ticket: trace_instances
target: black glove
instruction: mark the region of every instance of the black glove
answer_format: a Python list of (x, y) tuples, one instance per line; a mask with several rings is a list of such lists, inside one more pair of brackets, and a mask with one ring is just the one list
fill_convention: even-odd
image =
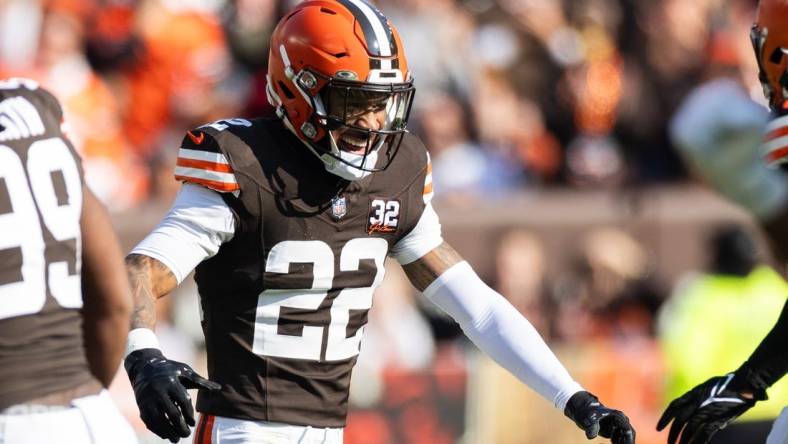
[(199, 376), (189, 365), (166, 359), (159, 349), (145, 348), (129, 353), (124, 362), (124, 366), (129, 376), (140, 412), (141, 418), (149, 430), (161, 437), (175, 443), (182, 437), (190, 436), (189, 426), (195, 426), (193, 407), (187, 389), (196, 389), (219, 390), (222, 386)]
[(694, 388), (680, 397), (672, 401), (658, 421), (657, 430), (661, 431), (673, 420), (668, 439), (668, 444), (675, 444), (681, 432), (680, 444), (706, 444), (716, 432), (749, 409), (758, 401), (768, 399), (764, 389), (754, 387), (741, 377), (737, 376), (738, 372), (712, 378)]
[(587, 439), (593, 439), (599, 435), (605, 438), (611, 438), (611, 444), (634, 444), (636, 434), (627, 417), (620, 411), (608, 408), (601, 404), (596, 396), (586, 391), (581, 391), (573, 395), (569, 400), (564, 411), (565, 415), (574, 421), (579, 427), (585, 431)]

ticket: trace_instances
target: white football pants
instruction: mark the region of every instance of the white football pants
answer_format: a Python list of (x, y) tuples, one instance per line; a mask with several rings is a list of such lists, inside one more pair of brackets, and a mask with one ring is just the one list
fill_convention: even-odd
[(201, 414), (196, 428), (194, 432), (194, 444), (343, 444), (343, 428), (320, 428), (259, 421), (244, 420)]
[(788, 444), (788, 407), (785, 407), (775, 421), (765, 444)]
[(74, 399), (69, 407), (60, 410), (37, 413), (9, 414), (0, 415), (0, 444), (38, 444), (42, 443), (75, 444), (134, 444), (138, 442), (134, 431), (118, 410), (105, 389), (98, 394)]

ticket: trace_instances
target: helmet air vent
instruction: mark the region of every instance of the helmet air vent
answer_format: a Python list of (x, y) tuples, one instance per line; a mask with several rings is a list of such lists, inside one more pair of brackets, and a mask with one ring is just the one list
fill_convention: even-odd
[(337, 13), (334, 11), (330, 9), (325, 7), (321, 7), (320, 10), (320, 12), (332, 15), (336, 15)]

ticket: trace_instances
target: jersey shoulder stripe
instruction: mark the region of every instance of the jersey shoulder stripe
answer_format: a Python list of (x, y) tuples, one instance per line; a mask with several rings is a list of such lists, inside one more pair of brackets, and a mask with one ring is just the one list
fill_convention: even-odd
[(214, 138), (208, 133), (198, 130), (188, 131), (184, 138), (178, 154), (175, 171), (175, 178), (180, 181), (198, 184), (220, 192), (233, 192), (241, 190), (233, 170), (225, 155), (221, 152)]
[(766, 133), (762, 149), (763, 154), (768, 164), (775, 165), (783, 163), (788, 161), (788, 116), (782, 116), (768, 123), (766, 129)]
[(425, 204), (429, 203), (432, 199), (434, 195), (433, 187), (432, 174), (432, 166), (430, 157), (428, 152), (427, 155), (427, 162), (425, 180), (422, 196)]

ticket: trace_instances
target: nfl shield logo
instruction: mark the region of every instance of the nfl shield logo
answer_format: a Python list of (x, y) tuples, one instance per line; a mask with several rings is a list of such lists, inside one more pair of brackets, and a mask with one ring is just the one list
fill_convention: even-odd
[(336, 220), (338, 220), (345, 216), (347, 211), (346, 203), (346, 199), (343, 197), (334, 197), (331, 202), (332, 206), (332, 217)]

